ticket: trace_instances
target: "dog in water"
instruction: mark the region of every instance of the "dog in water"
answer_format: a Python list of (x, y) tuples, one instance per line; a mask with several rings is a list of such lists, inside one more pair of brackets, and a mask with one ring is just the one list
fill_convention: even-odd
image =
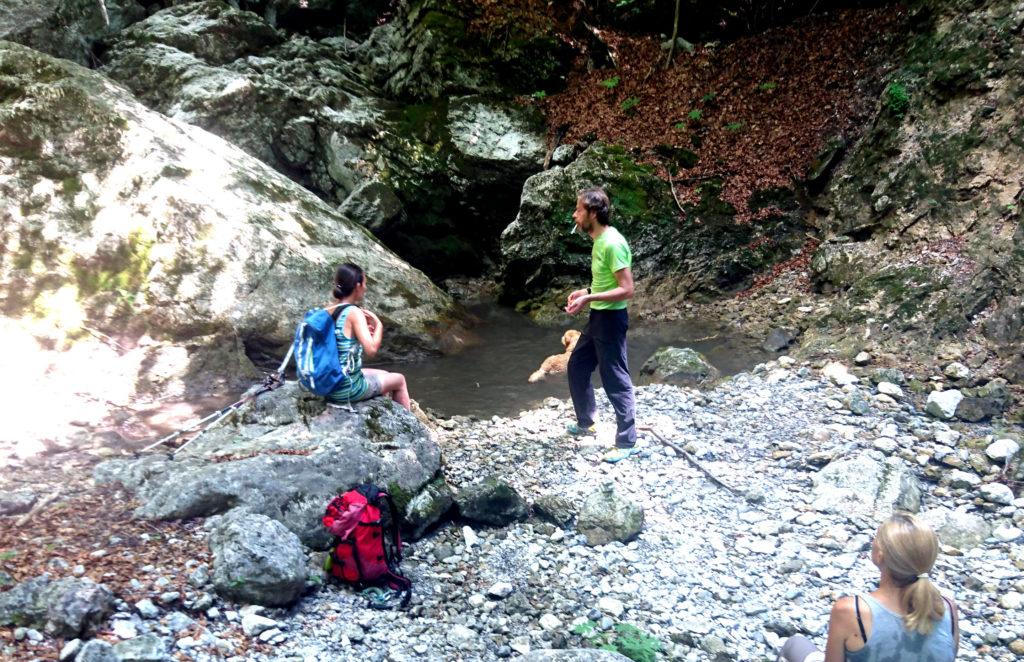
[(577, 343), (581, 334), (579, 331), (570, 329), (563, 334), (561, 341), (565, 349), (563, 354), (549, 356), (542, 362), (541, 367), (530, 376), (528, 381), (532, 383), (543, 379), (550, 374), (562, 373), (566, 371), (569, 358)]

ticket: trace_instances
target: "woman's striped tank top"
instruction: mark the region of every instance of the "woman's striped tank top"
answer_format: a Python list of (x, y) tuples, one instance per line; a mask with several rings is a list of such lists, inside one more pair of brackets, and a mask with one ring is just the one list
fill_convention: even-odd
[(369, 387), (362, 371), (362, 359), (363, 349), (357, 338), (344, 335), (344, 326), (349, 313), (357, 308), (351, 305), (343, 310), (336, 322), (335, 330), (340, 362), (348, 378), (340, 384), (336, 390), (326, 396), (327, 400), (337, 402), (357, 401), (365, 395)]

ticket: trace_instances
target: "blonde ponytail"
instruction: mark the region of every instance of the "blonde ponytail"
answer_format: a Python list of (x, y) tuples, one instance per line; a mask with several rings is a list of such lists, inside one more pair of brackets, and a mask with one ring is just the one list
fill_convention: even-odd
[(897, 513), (879, 527), (876, 539), (882, 553), (883, 564), (896, 584), (901, 588), (901, 606), (906, 615), (902, 618), (907, 629), (925, 635), (931, 632), (935, 624), (945, 614), (945, 604), (938, 590), (927, 576), (938, 556), (938, 541), (933, 531), (925, 524), (911, 514)]

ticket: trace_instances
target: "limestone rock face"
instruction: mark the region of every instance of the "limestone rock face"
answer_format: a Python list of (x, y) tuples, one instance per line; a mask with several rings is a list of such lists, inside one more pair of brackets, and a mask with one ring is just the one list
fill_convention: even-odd
[[(592, 240), (576, 231), (571, 217), (578, 193), (585, 188), (602, 185), (609, 194), (612, 205), (611, 223), (626, 237), (632, 251), (638, 306), (646, 296), (656, 297), (660, 306), (678, 298), (715, 295), (739, 286), (758, 268), (774, 259), (763, 250), (790, 250), (785, 228), (764, 224), (755, 230), (750, 224), (738, 225), (733, 222), (733, 210), (718, 199), (715, 185), (705, 186), (705, 197), (698, 204), (689, 206), (683, 218), (666, 185), (649, 168), (635, 164), (622, 148), (594, 143), (568, 165), (552, 167), (525, 180), (516, 218), (501, 234), (501, 280), (505, 298), (538, 317), (550, 317), (564, 305), (566, 289), (589, 283)], [(772, 240), (753, 252), (747, 248), (757, 231), (772, 234)]]
[(286, 39), (254, 13), (236, 10), (220, 0), (207, 0), (160, 11), (120, 35), (103, 55), (103, 72), (130, 88), (147, 106), (219, 135), (331, 202), (346, 216), (366, 227), (410, 262), (436, 276), (473, 272), (497, 257), (497, 236), (513, 217), (521, 181), (541, 168), (545, 151), (543, 119), (535, 108), (508, 102), (497, 96), (448, 97), (404, 106), (382, 97), (359, 64), (356, 44), (339, 36), (316, 40), (302, 35)]
[(899, 457), (885, 457), (875, 451), (867, 451), (847, 459), (833, 461), (813, 476), (813, 507), (817, 510), (827, 512), (845, 512), (858, 516), (876, 519), (886, 518), (895, 510), (917, 512), (920, 507), (921, 489), (919, 480)]
[(195, 337), (223, 329), (244, 339), (250, 347), (277, 348), (281, 355), (304, 311), (326, 299), (336, 264), (350, 260), (363, 265), (374, 280), (366, 304), (380, 313), (390, 335), (385, 347), (398, 352), (437, 347), (432, 334), (452, 312), (450, 299), (419, 272), (405, 264), (370, 235), (293, 182), (212, 135), (150, 111), (99, 74), (13, 44), (0, 44), (0, 68), (4, 87), (0, 110), (6, 113), (0, 151), (0, 217), (10, 230), (7, 248), (13, 258), (0, 265), (0, 287), (7, 316), (20, 316), (30, 309), (44, 315), (60, 312), (65, 324), (86, 318), (101, 328), (157, 329), (167, 338)]
[[(1014, 248), (1021, 243), (1019, 166), (1024, 154), (1016, 129), (1024, 123), (1024, 112), (1006, 89), (1019, 85), (1024, 40), (1019, 29), (1019, 6), (1004, 0), (967, 8), (932, 2), (914, 12), (919, 24), (908, 44), (907, 57), (880, 94), (871, 124), (850, 150), (825, 188), (823, 200), (830, 213), (819, 229), (831, 238), (819, 247), (812, 261), (812, 274), (818, 289), (844, 293), (829, 317), (839, 333), (846, 334), (872, 318), (876, 342), (907, 340), (909, 333), (924, 342), (967, 331), (984, 309), (982, 331), (1004, 357), (1018, 362), (1006, 377), (1019, 380), (1020, 300), (1015, 285), (1024, 273), (1024, 254)], [(915, 259), (924, 244), (929, 246), (927, 259)], [(986, 414), (972, 405), (971, 419)]]
[(301, 596), (307, 575), (305, 550), (297, 537), (280, 523), (264, 516), (237, 510), (213, 523), (209, 544), (214, 555), (213, 570), (213, 584), (220, 595), (242, 602), (270, 606), (285, 606), (291, 604)]
[(0, 39), (15, 42), (56, 57), (67, 59), (87, 66), (90, 62), (92, 47), (101, 40), (117, 33), (121, 30), (146, 16), (145, 8), (134, 0), (106, 0), (101, 3), (91, 0), (6, 0), (0, 6)]
[(407, 99), (427, 99), (459, 94), (508, 92), (528, 93), (555, 84), (571, 57), (566, 45), (544, 30), (515, 23), (509, 24), (505, 47), (499, 48), (468, 28), (472, 17), (454, 4), (436, 0), (413, 0), (397, 19), (375, 29), (359, 49), (360, 64), (367, 77), (382, 88), (388, 96)]
[(656, 382), (690, 386), (698, 386), (708, 384), (720, 376), (719, 370), (709, 363), (704, 355), (691, 348), (662, 347), (641, 366), (640, 374)]
[(100, 483), (118, 482), (136, 493), (143, 505), (136, 511), (139, 518), (174, 519), (215, 515), (238, 508), (279, 521), (307, 546), (325, 550), (331, 540), (320, 519), (331, 498), (363, 483), (374, 483), (412, 499), (436, 474), (440, 466), (440, 449), (429, 433), (414, 416), (384, 397), (353, 404), (353, 410), (324, 406), (323, 401), (302, 391), (296, 383), (290, 383), (257, 399), (261, 409), (243, 412), (238, 427), (214, 429), (171, 461), (162, 455), (133, 460), (112, 460), (97, 466), (93, 477)]

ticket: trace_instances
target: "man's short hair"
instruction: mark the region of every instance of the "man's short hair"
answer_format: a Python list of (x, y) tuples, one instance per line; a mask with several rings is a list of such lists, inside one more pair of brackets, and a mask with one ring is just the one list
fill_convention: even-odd
[(594, 187), (579, 191), (578, 198), (583, 204), (585, 209), (595, 214), (599, 223), (606, 226), (609, 224), (610, 210), (610, 201), (608, 196), (604, 189), (599, 187)]

